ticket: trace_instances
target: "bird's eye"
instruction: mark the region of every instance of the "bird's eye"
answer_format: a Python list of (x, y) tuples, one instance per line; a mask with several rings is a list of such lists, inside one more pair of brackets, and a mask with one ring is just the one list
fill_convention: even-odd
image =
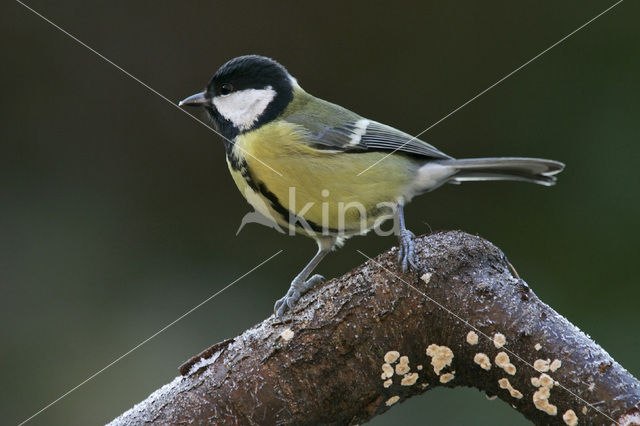
[(222, 95), (226, 95), (230, 94), (233, 90), (233, 85), (232, 85), (229, 83), (224, 83), (220, 88), (220, 94)]

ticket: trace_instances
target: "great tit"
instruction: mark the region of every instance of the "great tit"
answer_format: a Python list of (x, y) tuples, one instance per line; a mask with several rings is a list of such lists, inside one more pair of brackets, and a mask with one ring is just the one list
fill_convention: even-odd
[(548, 186), (556, 183), (555, 175), (564, 169), (563, 163), (545, 159), (512, 157), (455, 159), (427, 143), (397, 129), (363, 117), (340, 106), (315, 97), (305, 91), (281, 64), (265, 56), (249, 55), (231, 59), (218, 69), (204, 91), (184, 99), (178, 105), (202, 107), (211, 119), (214, 127), (224, 138), (227, 164), (237, 187), (255, 209), (292, 233), (299, 233), (314, 238), (318, 245), (318, 252), (293, 280), (286, 295), (275, 303), (274, 312), (280, 318), (308, 290), (324, 281), (321, 275), (309, 276), (324, 257), (348, 237), (365, 233), (390, 218), (396, 218), (395, 229), (399, 239), (399, 262), (403, 272), (415, 267), (413, 233), (405, 227), (403, 207), (416, 195), (433, 190), (444, 184), (471, 181), (512, 180), (530, 182)]

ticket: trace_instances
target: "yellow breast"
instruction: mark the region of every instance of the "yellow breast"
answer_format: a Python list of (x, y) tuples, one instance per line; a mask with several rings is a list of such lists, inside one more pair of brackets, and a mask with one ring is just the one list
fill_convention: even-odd
[[(393, 154), (358, 177), (359, 173), (387, 154), (378, 152), (364, 153), (346, 153), (315, 149), (301, 141), (306, 135), (297, 125), (281, 121), (275, 121), (256, 130), (240, 136), (236, 139), (232, 154), (242, 166), (236, 170), (228, 160), (231, 173), (240, 191), (259, 212), (272, 217), (282, 226), (289, 226), (298, 219), (304, 220), (314, 232), (333, 235), (342, 233), (347, 236), (365, 232), (391, 213), (391, 206), (405, 197), (415, 175), (417, 167), (407, 156)], [(311, 234), (298, 224), (294, 227), (298, 233)]]

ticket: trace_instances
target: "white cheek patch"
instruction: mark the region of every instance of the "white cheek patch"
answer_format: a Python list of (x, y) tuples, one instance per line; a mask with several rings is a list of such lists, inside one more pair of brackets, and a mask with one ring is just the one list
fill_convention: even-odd
[(213, 98), (213, 104), (221, 115), (226, 119), (232, 122), (235, 126), (241, 130), (247, 130), (253, 125), (262, 114), (276, 95), (276, 91), (270, 86), (264, 89), (248, 89), (237, 91), (225, 96), (218, 96)]

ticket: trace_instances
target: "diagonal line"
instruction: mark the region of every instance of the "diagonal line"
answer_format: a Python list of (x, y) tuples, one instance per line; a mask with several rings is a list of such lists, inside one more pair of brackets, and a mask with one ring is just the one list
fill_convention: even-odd
[(358, 177), (370, 169), (425, 133), (483, 95), (537, 59), (575, 34), (579, 31), (599, 18), (624, 1), (625, 0), (620, 0), (615, 3), (562, 38), (533, 57), (485, 89), (480, 92), (458, 107), (404, 143), (399, 147), (395, 149), (359, 173), (358, 172)]
[(15, 1), (30, 11), (60, 31), (75, 41), (95, 54), (108, 63), (122, 72), (126, 75), (176, 108), (191, 118), (215, 133), (233, 145), (238, 149), (248, 156), (254, 159), (275, 173), (282, 177), (283, 175), (279, 172), (261, 160), (237, 145), (231, 140), (227, 138), (206, 123), (177, 105), (176, 103), (147, 84), (114, 62), (55, 23), (20, 0)]
[[(470, 323), (462, 318), (454, 312), (447, 308), (439, 302), (426, 294), (413, 285), (409, 283), (399, 276), (385, 267), (381, 264), (361, 251), (357, 250), (360, 254), (401, 281), (408, 286), (445, 311), (489, 340), (493, 339), (488, 335)], [(604, 416), (610, 420), (615, 424), (619, 425), (619, 423), (608, 415), (584, 399), (567, 388), (559, 382), (555, 382), (554, 385), (560, 387), (579, 400)], [(523, 363), (536, 371), (533, 365), (509, 349), (505, 345), (501, 348), (509, 353)]]
[(254, 271), (280, 254), (284, 250), (280, 250), (263, 261), (233, 281), (223, 288), (207, 298), (147, 338), (105, 366), (88, 377), (83, 381), (60, 396), (20, 423), (18, 426), (25, 424), (67, 396), (121, 360), (154, 338), (187, 316), (229, 288)]

